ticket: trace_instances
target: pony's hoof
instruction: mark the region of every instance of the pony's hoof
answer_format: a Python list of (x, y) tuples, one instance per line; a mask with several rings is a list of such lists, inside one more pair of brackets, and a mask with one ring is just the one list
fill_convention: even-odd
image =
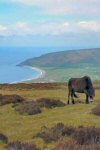
[(73, 102), (72, 100), (72, 104), (75, 104), (74, 100)]
[(67, 104), (69, 105), (70, 103), (68, 100)]
[(89, 104), (89, 102), (86, 102), (86, 104)]

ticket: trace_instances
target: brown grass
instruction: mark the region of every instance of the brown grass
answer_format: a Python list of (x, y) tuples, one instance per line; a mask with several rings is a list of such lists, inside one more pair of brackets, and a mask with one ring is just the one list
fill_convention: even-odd
[(19, 83), (17, 84), (0, 84), (0, 89), (3, 89), (1, 90), (6, 89), (14, 90), (15, 88), (15, 90), (18, 89), (23, 90), (21, 89), (25, 90), (24, 89), (26, 90), (27, 89), (31, 90), (36, 89), (34, 90), (38, 89), (42, 90), (41, 89), (43, 90), (52, 89), (61, 89), (60, 85), (61, 86), (65, 83)]

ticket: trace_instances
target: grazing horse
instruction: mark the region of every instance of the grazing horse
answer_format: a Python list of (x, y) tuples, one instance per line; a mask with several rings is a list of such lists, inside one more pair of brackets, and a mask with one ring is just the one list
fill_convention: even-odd
[(93, 99), (95, 95), (95, 91), (93, 87), (92, 81), (91, 81), (90, 77), (86, 76), (85, 76), (81, 78), (73, 78), (69, 79), (68, 84), (68, 91), (69, 89), (68, 98), (68, 105), (70, 101), (70, 97), (71, 95), (72, 103), (75, 104), (74, 97), (78, 98), (78, 97), (75, 92), (81, 93), (85, 93), (86, 95), (86, 101), (87, 105), (89, 102), (89, 98), (92, 99)]

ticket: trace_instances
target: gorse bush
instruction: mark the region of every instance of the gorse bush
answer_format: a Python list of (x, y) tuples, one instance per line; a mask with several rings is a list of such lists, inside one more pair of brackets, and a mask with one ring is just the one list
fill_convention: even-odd
[(63, 123), (59, 123), (57, 124), (51, 128), (43, 127), (42, 126), (41, 131), (34, 137), (40, 137), (41, 138), (46, 142), (58, 141), (60, 139), (65, 136), (71, 136), (75, 133), (76, 129), (72, 127), (66, 127)]
[(81, 128), (78, 128), (76, 132), (75, 132), (73, 136), (75, 140), (76, 140), (78, 144), (83, 145), (94, 143), (99, 143), (100, 145), (100, 128), (90, 127), (85, 127)]
[(50, 99), (43, 98), (39, 99), (35, 101), (26, 101), (17, 105), (14, 106), (16, 111), (19, 111), (21, 114), (34, 115), (42, 112), (42, 109), (43, 107), (50, 108), (50, 109), (56, 107), (60, 107), (65, 106), (65, 104), (59, 100), (55, 100), (51, 99)]
[(73, 136), (76, 132), (76, 128), (71, 126), (65, 126), (62, 133), (63, 136)]
[(100, 116), (100, 103), (99, 105), (92, 109), (92, 113), (98, 116)]
[(60, 123), (58, 123), (58, 124), (51, 128), (43, 127), (42, 126), (41, 131), (34, 137), (39, 137), (43, 139), (45, 142), (49, 142), (56, 141), (61, 138), (63, 129), (64, 129), (64, 124)]
[(71, 140), (64, 141), (63, 139), (61, 142), (60, 141), (54, 150), (100, 150), (100, 128), (90, 127), (80, 127), (76, 129), (77, 128), (69, 127), (65, 127), (63, 131), (64, 133), (63, 132), (64, 137), (66, 135), (71, 136)]
[(58, 143), (58, 145), (52, 150), (81, 150), (81, 146), (75, 143), (77, 142), (73, 140), (68, 140), (70, 141), (62, 141)]
[(41, 150), (35, 146), (37, 145), (26, 143), (22, 143), (19, 141), (13, 141), (15, 142), (8, 143), (7, 148), (7, 150)]
[(59, 123), (57, 124), (51, 128), (43, 127), (42, 126), (41, 131), (34, 137), (39, 137), (43, 139), (46, 142), (58, 141), (60, 139), (65, 137), (66, 136), (70, 136), (74, 141), (75, 139), (76, 144), (81, 145), (87, 145), (92, 143), (96, 144), (100, 144), (100, 128), (90, 127), (81, 127), (77, 128), (70, 126), (66, 126), (62, 123)]
[(61, 107), (65, 106), (65, 103), (61, 102), (63, 101), (57, 100), (46, 98), (39, 98), (41, 99), (37, 99), (37, 102), (40, 107), (52, 108), (57, 107)]
[(20, 112), (22, 114), (33, 115), (38, 114), (42, 112), (40, 108), (37, 103), (38, 102), (32, 101), (28, 101), (30, 102), (24, 102), (19, 105), (18, 104), (15, 108), (15, 110)]
[(58, 145), (52, 150), (100, 150), (100, 144), (96, 144), (92, 143), (89, 145), (81, 145), (77, 144), (75, 140), (70, 140), (68, 141), (62, 141), (58, 143)]
[(13, 94), (15, 95), (4, 95), (0, 94), (0, 104), (1, 106), (4, 105), (11, 103), (15, 103), (13, 104), (18, 103), (20, 103), (26, 100), (23, 99), (25, 98), (20, 97), (22, 96), (17, 95)]
[(8, 143), (8, 137), (5, 135), (1, 133), (0, 134), (0, 141), (1, 141), (6, 144)]

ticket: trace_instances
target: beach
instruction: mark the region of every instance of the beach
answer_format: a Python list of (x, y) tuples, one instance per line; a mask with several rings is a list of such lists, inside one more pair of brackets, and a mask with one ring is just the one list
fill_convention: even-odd
[[(30, 78), (23, 79), (18, 81), (11, 82), (11, 84), (18, 83), (25, 83), (34, 81), (34, 83), (36, 79), (37, 80), (44, 77), (46, 73), (45, 71), (39, 68), (25, 65), (23, 66), (21, 66), (21, 68), (25, 68), (30, 69), (38, 73), (37, 74), (37, 75)], [(31, 76), (32, 76), (32, 75), (31, 74)]]
[(35, 77), (25, 80), (24, 82), (31, 81), (38, 79), (43, 78), (45, 77), (46, 73), (45, 71), (39, 68), (30, 66), (25, 66), (23, 67), (27, 67), (34, 70), (35, 71), (39, 72), (39, 74)]

